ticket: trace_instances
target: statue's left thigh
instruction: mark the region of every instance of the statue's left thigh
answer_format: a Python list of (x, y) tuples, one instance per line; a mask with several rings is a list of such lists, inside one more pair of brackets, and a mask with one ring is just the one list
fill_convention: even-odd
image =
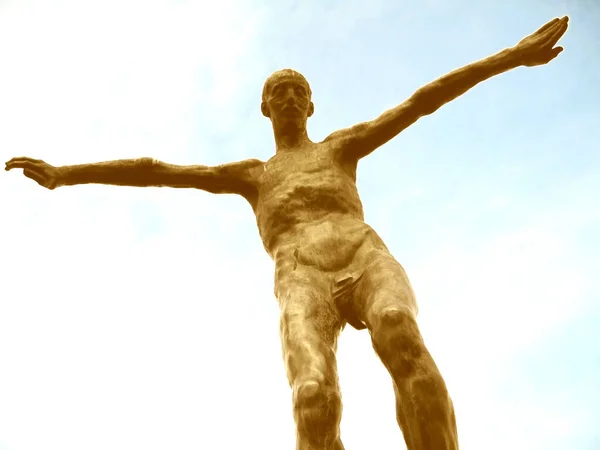
[(403, 310), (416, 317), (418, 310), (416, 299), (411, 285), (407, 275), (403, 268), (390, 253), (382, 251), (377, 251), (369, 258), (360, 281), (354, 293), (354, 309), (357, 317), (365, 324), (368, 329), (372, 330), (377, 318), (387, 311), (396, 310)]

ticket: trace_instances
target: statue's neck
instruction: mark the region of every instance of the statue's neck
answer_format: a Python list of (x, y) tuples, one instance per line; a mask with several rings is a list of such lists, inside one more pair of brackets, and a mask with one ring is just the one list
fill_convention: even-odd
[(306, 128), (300, 129), (274, 130), (274, 135), (276, 146), (276, 152), (281, 152), (289, 150), (293, 150), (307, 145), (312, 143), (307, 134)]

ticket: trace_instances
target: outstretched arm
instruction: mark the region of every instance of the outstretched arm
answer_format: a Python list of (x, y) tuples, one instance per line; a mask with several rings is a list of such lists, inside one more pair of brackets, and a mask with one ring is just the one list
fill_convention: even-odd
[(489, 78), (520, 66), (533, 66), (545, 64), (555, 58), (563, 49), (554, 46), (566, 31), (568, 24), (568, 16), (560, 19), (557, 18), (547, 23), (536, 32), (522, 40), (514, 47), (503, 50), (496, 54), (453, 71), (419, 89), (407, 100), (398, 106), (385, 112), (374, 120), (358, 124), (350, 128), (338, 131), (329, 136), (326, 140), (341, 139), (342, 157), (353, 160), (357, 160), (367, 155), (394, 137), (421, 117), (432, 113), (448, 102), (463, 94), (476, 85)]
[(234, 193), (246, 196), (252, 188), (253, 169), (263, 162), (254, 159), (214, 166), (195, 165), (191, 166), (182, 166), (169, 164), (149, 158), (129, 159), (87, 164), (55, 167), (41, 160), (25, 157), (16, 157), (6, 163), (5, 171), (17, 168), (23, 169), (24, 175), (32, 179), (42, 186), (51, 189), (61, 186), (84, 184), (101, 184), (146, 187), (151, 186), (200, 189), (213, 193)]

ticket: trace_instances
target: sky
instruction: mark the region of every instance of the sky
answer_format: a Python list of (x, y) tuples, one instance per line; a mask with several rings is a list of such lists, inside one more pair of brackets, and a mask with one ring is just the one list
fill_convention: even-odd
[[(275, 150), (270, 123), (259, 111), (262, 82), (275, 70), (288, 67), (301, 71), (311, 83), (316, 113), (309, 120), (309, 136), (316, 142), (337, 129), (371, 119), (409, 97), (416, 89), (452, 70), (511, 46), (556, 16), (570, 15), (570, 28), (560, 43), (566, 50), (547, 66), (517, 69), (490, 79), (416, 124), (360, 162), (357, 181), (368, 223), (377, 230), (409, 275), (420, 305), (419, 322), (424, 339), (442, 372), (455, 405), (461, 450), (596, 450), (600, 448), (600, 290), (596, 281), (600, 263), (600, 87), (600, 5), (593, 0), (467, 1), (346, 0), (92, 1), (0, 0), (0, 159), (28, 156), (63, 165), (149, 156), (172, 164), (218, 164), (250, 158), (269, 159)], [(278, 307), (273, 292), (273, 266), (260, 241), (251, 208), (239, 197), (182, 189), (87, 185), (45, 190), (16, 170), (0, 174), (0, 432), (0, 450), (33, 450), (294, 448), (295, 435), (289, 390), (281, 356)], [(395, 421), (392, 382), (372, 349), (368, 332), (346, 328), (339, 339), (338, 364), (344, 408), (340, 432), (346, 448), (404, 449), (405, 444)]]

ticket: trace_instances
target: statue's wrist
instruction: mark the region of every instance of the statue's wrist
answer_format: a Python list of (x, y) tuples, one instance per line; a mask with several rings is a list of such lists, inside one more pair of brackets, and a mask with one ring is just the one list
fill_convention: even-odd
[(68, 166), (61, 166), (56, 168), (56, 176), (55, 174), (56, 187), (59, 187), (64, 186), (69, 184), (70, 179), (71, 171)]
[(524, 50), (518, 45), (509, 48), (507, 53), (507, 57), (510, 62), (511, 66), (516, 67), (522, 66), (525, 64), (523, 63), (525, 54)]

